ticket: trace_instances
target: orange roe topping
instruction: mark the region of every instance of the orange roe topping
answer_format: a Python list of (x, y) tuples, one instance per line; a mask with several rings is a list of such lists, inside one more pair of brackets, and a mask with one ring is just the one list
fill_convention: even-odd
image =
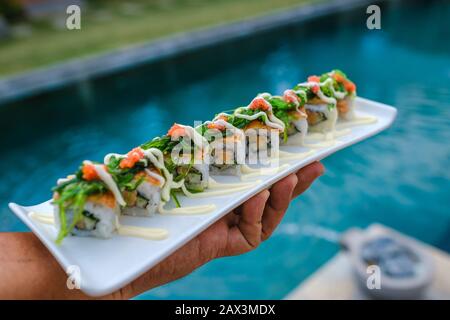
[(217, 123), (213, 122), (212, 122), (207, 125), (208, 130), (209, 129), (216, 129), (220, 131), (221, 131), (225, 130), (225, 126), (222, 124)]
[(341, 75), (337, 73), (335, 73), (334, 75), (333, 73), (333, 78), (338, 82), (343, 84), (346, 91), (350, 92), (350, 93), (355, 91), (356, 89), (356, 88), (355, 84), (351, 81), (347, 79)]
[(169, 136), (173, 136), (178, 137), (183, 136), (185, 135), (185, 131), (184, 127), (181, 126), (175, 123), (169, 130), (168, 133)]
[(292, 90), (285, 90), (283, 94), (283, 97), (284, 99), (287, 103), (296, 104), (300, 101), (296, 93)]
[(121, 169), (130, 168), (134, 167), (135, 164), (144, 157), (144, 152), (138, 147), (136, 148), (135, 148), (129, 152), (128, 153), (126, 158), (122, 159), (119, 165), (119, 166)]
[(255, 110), (258, 109), (265, 111), (270, 110), (271, 106), (270, 105), (264, 98), (260, 97), (257, 97), (253, 99), (249, 106), (249, 109)]
[(308, 82), (315, 82), (319, 83), (320, 81), (320, 77), (316, 76), (317, 75), (314, 75), (310, 76), (307, 78)]
[(313, 93), (317, 94), (319, 90), (320, 89), (318, 85), (316, 85), (311, 88), (311, 89)]
[(350, 81), (348, 79), (344, 85), (345, 89), (349, 92), (355, 92), (356, 88), (356, 85), (352, 82)]
[(94, 165), (90, 164), (84, 164), (82, 168), (82, 178), (87, 181), (95, 180), (99, 179), (99, 177)]
[(228, 122), (228, 117), (225, 115), (221, 115), (216, 119), (221, 120)]
[(346, 81), (346, 80), (341, 74), (335, 73), (334, 72), (333, 77), (337, 82), (341, 83), (345, 83)]

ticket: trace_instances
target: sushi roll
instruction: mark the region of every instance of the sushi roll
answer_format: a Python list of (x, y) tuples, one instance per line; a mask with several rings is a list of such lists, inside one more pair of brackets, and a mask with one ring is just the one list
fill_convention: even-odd
[(211, 175), (230, 175), (241, 176), (241, 165), (245, 163), (245, 147), (246, 140), (244, 131), (235, 127), (227, 121), (228, 117), (226, 114), (220, 114), (211, 121), (207, 121), (202, 126), (202, 135), (206, 137), (210, 144), (210, 157), (211, 157), (209, 169)]
[(206, 140), (197, 130), (192, 127), (178, 124), (174, 124), (165, 136), (156, 138), (140, 147), (144, 149), (154, 148), (158, 149), (163, 153), (165, 165), (172, 176), (175, 183), (183, 183), (190, 192), (202, 192), (208, 187), (209, 179), (209, 146)]
[(53, 189), (54, 193), (53, 198), (55, 224), (58, 230), (57, 243), (60, 243), (67, 235), (84, 236), (90, 236), (100, 238), (110, 238), (117, 229), (117, 220), (120, 213), (120, 206), (126, 205), (114, 180), (108, 170), (106, 166), (85, 161), (75, 175), (59, 180), (57, 186)]
[[(118, 217), (120, 213), (120, 209), (112, 194), (109, 191), (104, 193), (92, 195), (87, 197), (81, 215), (75, 219), (75, 213), (76, 211), (74, 207), (68, 207), (66, 212), (64, 213), (66, 216), (65, 220), (66, 226), (70, 226), (70, 230), (68, 234), (78, 236), (91, 236), (105, 239), (110, 238), (115, 231), (116, 217)], [(54, 212), (56, 224), (60, 235), (63, 230), (61, 215), (62, 209), (58, 206), (56, 206)], [(58, 200), (58, 196), (54, 196), (54, 200)], [(66, 237), (61, 235), (58, 238)]]
[(285, 126), (285, 129), (282, 134), (282, 143), (288, 145), (303, 145), (305, 137), (308, 131), (308, 127), (307, 116), (305, 108), (306, 98), (306, 92), (302, 90), (297, 91), (291, 90), (285, 90), (282, 96), (270, 96), (266, 98), (273, 107), (273, 111), (275, 116), (284, 122)]
[(301, 90), (305, 91), (307, 95), (307, 101), (305, 105), (306, 115), (307, 113), (308, 130), (312, 132), (320, 132), (324, 133), (334, 131), (338, 117), (338, 113), (336, 105), (337, 103), (336, 99), (333, 95), (333, 91), (329, 88), (333, 85), (330, 81), (321, 82), (319, 76), (308, 76), (308, 82), (298, 84), (294, 89), (297, 92)]
[(264, 93), (254, 98), (248, 106), (237, 108), (227, 120), (235, 127), (243, 130), (246, 136), (247, 144), (247, 155), (251, 163), (258, 160), (263, 161), (272, 156), (272, 150), (278, 150), (280, 141), (279, 136), (284, 132), (286, 127), (284, 122), (276, 117), (273, 112), (272, 106), (267, 99), (271, 97), (270, 94)]
[(150, 216), (156, 213), (160, 204), (162, 195), (162, 189), (166, 181), (159, 167), (159, 164), (156, 158), (139, 147), (135, 148), (125, 155), (110, 154), (105, 157), (104, 162), (108, 167), (112, 173), (114, 178), (119, 186), (126, 204), (122, 211), (123, 214), (134, 216)]
[[(208, 187), (209, 179), (209, 170), (208, 143), (204, 137), (193, 127), (176, 124), (174, 124), (168, 132), (168, 136), (170, 136), (172, 141), (177, 141), (180, 148), (173, 148), (171, 156), (172, 159), (178, 159), (174, 175), (175, 179), (184, 179), (184, 183), (187, 189), (191, 192), (202, 192)], [(173, 151), (177, 149), (175, 153)]]
[(200, 163), (202, 164), (184, 165), (177, 165), (175, 173), (175, 179), (180, 179), (180, 178), (184, 179), (184, 183), (189, 192), (195, 193), (199, 192), (203, 192), (208, 186), (209, 176), (209, 165), (206, 163)]
[(155, 169), (147, 169), (135, 175), (134, 181), (141, 181), (135, 191), (129, 191), (128, 195), (132, 197), (127, 199), (131, 200), (124, 209), (124, 214), (142, 216), (150, 216), (157, 212), (159, 206), (161, 201), (161, 189), (164, 183), (164, 179), (159, 171)]
[(332, 87), (333, 94), (337, 101), (337, 107), (339, 118), (346, 120), (353, 120), (355, 117), (355, 106), (354, 102), (356, 95), (356, 87), (354, 83), (346, 77), (348, 76), (341, 71), (336, 69), (328, 73), (323, 74), (320, 79), (321, 82), (325, 82), (328, 81), (332, 82)]

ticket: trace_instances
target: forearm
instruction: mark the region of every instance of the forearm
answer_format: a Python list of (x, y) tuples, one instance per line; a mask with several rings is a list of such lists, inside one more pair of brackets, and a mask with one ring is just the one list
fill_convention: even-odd
[[(0, 233), (0, 299), (91, 299), (78, 289), (69, 290), (67, 286), (67, 275), (50, 253), (32, 233)], [(127, 286), (116, 292), (101, 298), (112, 299), (128, 299), (148, 290), (179, 278), (191, 272), (211, 259), (208, 255), (201, 254), (200, 241), (196, 238), (162, 262)]]
[(135, 296), (151, 289), (165, 284), (178, 279), (187, 275), (196, 269), (210, 261), (218, 257), (218, 251), (210, 246), (205, 247), (203, 244), (206, 242), (202, 239), (203, 235), (199, 235), (160, 263), (125, 287), (109, 296), (105, 298), (122, 299), (129, 299)]
[[(295, 175), (290, 175), (271, 187), (270, 192), (266, 190), (254, 196), (233, 212), (225, 216), (159, 264), (125, 287), (103, 298), (118, 299), (126, 299), (131, 298), (141, 293), (184, 276), (211, 260), (219, 257), (238, 255), (255, 249), (259, 244), (270, 236), (282, 219), (291, 199), (303, 193), (317, 177), (323, 174), (324, 170), (323, 166), (316, 162), (302, 169)], [(0, 298), (15, 299), (84, 299), (89, 298), (79, 290), (69, 290), (66, 285), (68, 277), (48, 251), (32, 233), (0, 233)]]
[(32, 233), (0, 233), (0, 298), (7, 299), (45, 299), (84, 298), (83, 294), (77, 290), (69, 290), (66, 286), (67, 277), (65, 273), (48, 251)]

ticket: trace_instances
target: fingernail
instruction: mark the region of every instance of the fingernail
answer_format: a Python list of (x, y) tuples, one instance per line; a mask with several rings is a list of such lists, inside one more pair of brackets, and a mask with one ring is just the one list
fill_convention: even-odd
[(321, 168), (320, 172), (320, 176), (324, 175), (326, 170), (325, 171), (325, 167), (322, 163), (318, 162)]

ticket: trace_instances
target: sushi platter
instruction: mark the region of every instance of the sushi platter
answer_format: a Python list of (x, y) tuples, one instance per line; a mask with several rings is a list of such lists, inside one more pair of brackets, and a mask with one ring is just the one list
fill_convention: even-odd
[[(53, 198), (41, 204), (26, 207), (10, 202), (10, 208), (42, 242), (66, 271), (75, 266), (80, 270), (81, 290), (92, 296), (101, 296), (119, 289), (150, 269), (229, 212), (259, 192), (292, 173), (311, 163), (322, 159), (342, 149), (369, 138), (389, 127), (395, 119), (397, 111), (393, 107), (356, 96), (354, 84), (339, 72), (332, 71), (325, 76), (308, 78), (308, 82), (301, 83), (292, 90), (286, 90), (282, 96), (272, 96), (268, 93), (260, 94), (246, 107), (239, 107), (230, 112), (219, 113), (214, 119), (196, 128), (175, 124), (165, 136), (155, 138), (123, 155), (113, 153), (106, 155), (102, 162), (84, 161), (77, 172), (59, 180), (53, 190)], [(266, 164), (246, 164), (252, 153), (268, 149), (269, 160)], [(267, 128), (277, 133), (263, 139), (258, 134)], [(258, 137), (253, 147), (248, 141), (253, 129)], [(208, 137), (209, 129), (219, 133), (220, 139)], [(235, 149), (229, 149), (224, 141), (232, 139)], [(187, 152), (183, 148), (187, 145), (196, 150)], [(188, 137), (190, 143), (181, 142)]]

